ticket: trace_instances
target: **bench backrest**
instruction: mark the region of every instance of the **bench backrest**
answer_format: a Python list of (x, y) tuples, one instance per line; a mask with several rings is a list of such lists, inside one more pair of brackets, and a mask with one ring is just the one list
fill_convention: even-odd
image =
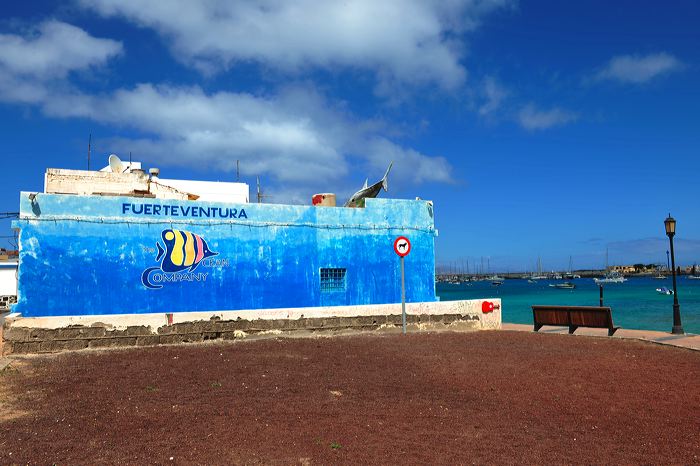
[(534, 324), (564, 326), (575, 326), (599, 328), (613, 328), (611, 307), (582, 306), (563, 306), (541, 305), (532, 305)]

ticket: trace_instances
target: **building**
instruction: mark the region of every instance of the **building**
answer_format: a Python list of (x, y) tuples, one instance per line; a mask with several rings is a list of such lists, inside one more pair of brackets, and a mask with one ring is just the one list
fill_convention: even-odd
[(609, 267), (610, 271), (617, 272), (623, 274), (633, 274), (638, 272), (636, 267), (633, 265), (618, 265)]
[(3, 248), (0, 251), (0, 312), (8, 311), (13, 304), (16, 303), (17, 291), (18, 256), (17, 251), (8, 251)]
[(12, 310), (26, 317), (193, 312), (400, 303), (400, 260), (393, 250), (394, 239), (401, 234), (409, 238), (413, 246), (405, 261), (407, 302), (436, 302), (434, 250), (435, 231), (432, 202), (419, 200), (368, 199), (364, 208), (322, 207), (248, 203), (248, 186), (242, 183), (216, 183), (160, 179), (154, 171), (149, 175), (137, 168), (123, 173), (111, 171), (47, 170), (44, 193), (20, 193), (20, 217), (12, 224), (19, 232), (19, 279), (17, 303)]

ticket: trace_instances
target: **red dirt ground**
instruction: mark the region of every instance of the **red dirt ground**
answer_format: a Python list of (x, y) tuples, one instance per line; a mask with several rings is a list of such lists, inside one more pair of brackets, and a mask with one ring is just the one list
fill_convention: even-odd
[(181, 464), (482, 463), (556, 464), (563, 463), (685, 464), (700, 463), (700, 352), (615, 339), (493, 331), (489, 332), (400, 335), (362, 335), (346, 337), (264, 340), (245, 342), (106, 351), (88, 351), (16, 360), (0, 377), (0, 464)]

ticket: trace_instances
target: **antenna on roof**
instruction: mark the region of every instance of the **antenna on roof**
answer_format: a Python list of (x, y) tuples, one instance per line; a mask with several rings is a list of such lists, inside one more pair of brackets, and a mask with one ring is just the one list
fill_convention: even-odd
[(89, 135), (88, 149), (87, 158), (87, 169), (89, 172), (90, 168), (90, 164), (91, 146), (91, 132)]
[(236, 181), (238, 182), (240, 181), (239, 170), (239, 160), (237, 160), (236, 163), (236, 175), (237, 177)]
[(257, 203), (260, 204), (264, 198), (270, 197), (269, 195), (265, 195), (261, 189), (260, 186), (260, 182), (259, 177), (256, 177), (257, 185)]
[(119, 157), (115, 154), (111, 154), (109, 157), (108, 162), (111, 169), (113, 173), (123, 173), (124, 171), (124, 167), (122, 162)]

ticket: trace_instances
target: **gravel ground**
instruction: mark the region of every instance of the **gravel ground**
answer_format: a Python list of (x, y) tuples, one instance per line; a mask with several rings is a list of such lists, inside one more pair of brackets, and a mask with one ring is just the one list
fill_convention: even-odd
[(0, 374), (0, 464), (191, 464), (480, 463), (557, 464), (562, 463), (687, 464), (700, 463), (700, 352), (633, 341), (500, 331), (401, 335), (363, 335), (327, 338), (283, 339), (107, 351), (88, 351), (18, 359)]

